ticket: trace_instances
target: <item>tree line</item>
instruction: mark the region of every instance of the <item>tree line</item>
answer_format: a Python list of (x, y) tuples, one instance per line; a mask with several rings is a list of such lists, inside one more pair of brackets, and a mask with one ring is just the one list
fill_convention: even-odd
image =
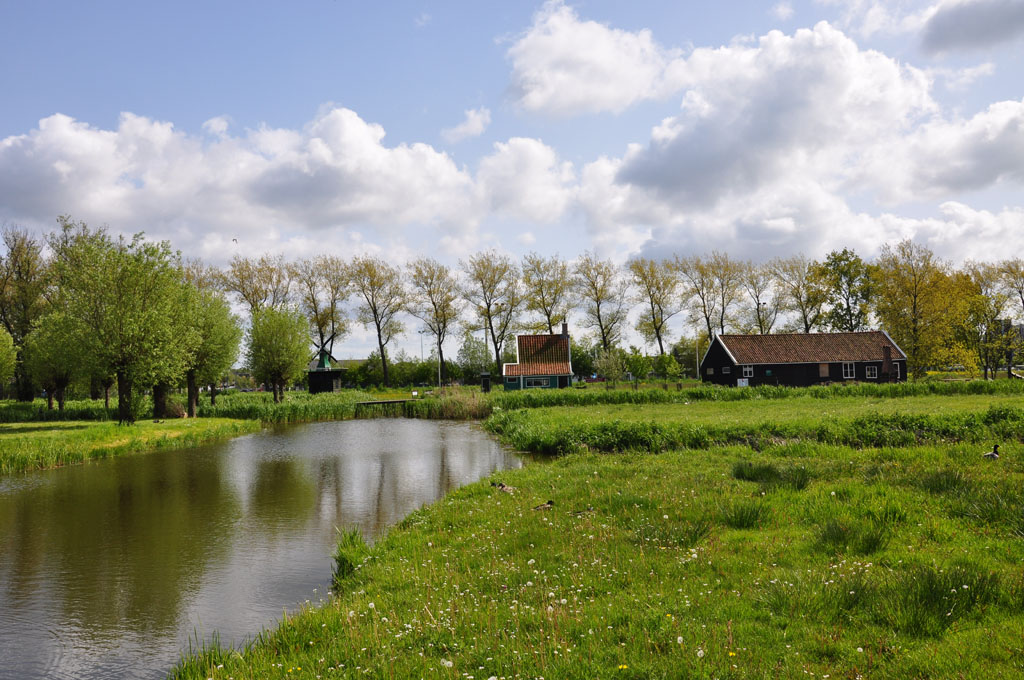
[[(234, 258), (222, 269), (183, 259), (165, 242), (119, 238), (62, 215), (57, 229), (40, 239), (17, 227), (4, 228), (0, 271), (0, 381), (14, 377), (17, 399), (31, 399), (40, 387), (61, 406), (66, 388), (74, 381), (87, 381), (94, 399), (117, 386), (119, 420), (132, 420), (140, 393), (151, 390), (158, 415), (171, 387), (185, 385), (189, 414), (194, 413), (199, 385), (214, 384), (237, 360), (244, 322), (231, 313), (231, 299), (246, 310), (246, 365), (279, 399), (285, 386), (299, 378), (316, 350), (329, 354), (356, 322), (375, 332), (380, 383), (390, 384), (389, 348), (413, 317), (431, 337), (444, 382), (450, 377), (443, 346), (452, 335), (483, 331), (498, 375), (518, 332), (556, 333), (569, 318), (587, 333), (573, 343), (594, 353), (574, 356), (574, 367), (587, 363), (606, 375), (651, 370), (664, 375), (678, 374), (679, 347), (723, 333), (854, 331), (883, 327), (907, 353), (909, 370), (916, 375), (935, 365), (966, 365), (989, 372), (1008, 363), (1007, 355), (1020, 347), (1020, 335), (1007, 320), (1024, 316), (1024, 261), (968, 262), (957, 268), (911, 240), (885, 245), (870, 262), (849, 249), (835, 250), (819, 261), (800, 255), (763, 262), (741, 261), (721, 252), (658, 259), (637, 257), (622, 266), (588, 252), (573, 260), (530, 253), (520, 261), (494, 250), (479, 252), (451, 267), (424, 256), (402, 267), (379, 257), (323, 255), (290, 262), (280, 255)], [(620, 349), (630, 319), (656, 356)], [(669, 323), (679, 317), (692, 335), (673, 339)], [(463, 337), (463, 351), (473, 350)]]

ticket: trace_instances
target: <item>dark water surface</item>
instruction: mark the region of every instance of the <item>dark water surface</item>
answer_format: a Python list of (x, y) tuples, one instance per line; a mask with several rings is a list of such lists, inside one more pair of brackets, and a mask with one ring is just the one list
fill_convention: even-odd
[(203, 641), (217, 631), (223, 644), (240, 643), (305, 601), (319, 602), (329, 585), (337, 527), (359, 527), (367, 537), (374, 537), (418, 507), (497, 470), (519, 467), (520, 461), (477, 428), (467, 424), (416, 420), (381, 419), (314, 424), (250, 435), (221, 444), (183, 451), (165, 451), (0, 479), (0, 678), (162, 678), (196, 636)]

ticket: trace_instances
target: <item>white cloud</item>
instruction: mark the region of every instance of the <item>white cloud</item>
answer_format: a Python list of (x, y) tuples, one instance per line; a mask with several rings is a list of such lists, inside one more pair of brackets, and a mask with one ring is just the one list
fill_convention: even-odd
[(921, 0), (816, 0), (821, 4), (841, 7), (841, 13), (837, 23), (843, 29), (863, 38), (868, 38), (878, 35), (895, 35), (918, 32), (935, 9), (926, 5), (922, 6)]
[(995, 44), (1013, 40), (1024, 35), (1024, 3), (1019, 0), (945, 0), (932, 7), (923, 29), (922, 44), (925, 49), (932, 52), (981, 49), (988, 48)]
[(793, 8), (790, 2), (784, 1), (780, 2), (773, 6), (771, 11), (774, 16), (781, 21), (785, 21), (789, 19), (793, 16), (794, 12)]
[(519, 105), (530, 111), (539, 111), (561, 116), (605, 111), (619, 112), (640, 100), (665, 97), (679, 89), (673, 74), (674, 65), (681, 57), (681, 51), (665, 49), (655, 42), (649, 30), (631, 32), (612, 28), (593, 21), (581, 21), (575, 11), (558, 0), (549, 0), (536, 14), (532, 25), (507, 51), (512, 64), (512, 87)]
[(477, 109), (469, 109), (464, 112), (464, 120), (454, 127), (442, 130), (442, 135), (447, 142), (451, 143), (456, 143), (465, 139), (479, 136), (484, 132), (491, 122), (491, 111), (486, 107), (481, 107)]
[(477, 177), (481, 194), (494, 212), (532, 221), (547, 223), (553, 222), (562, 217), (574, 197), (572, 163), (560, 162), (555, 151), (538, 140), (527, 138), (513, 138), (504, 143), (494, 143), (495, 152), (480, 161)]

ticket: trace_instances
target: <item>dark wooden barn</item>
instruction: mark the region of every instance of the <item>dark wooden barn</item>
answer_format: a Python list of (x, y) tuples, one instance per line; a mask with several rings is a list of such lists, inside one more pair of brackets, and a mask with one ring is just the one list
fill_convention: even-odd
[(310, 394), (338, 391), (342, 389), (342, 377), (346, 371), (341, 368), (333, 368), (331, 361), (332, 357), (328, 351), (321, 349), (317, 358), (311, 364), (308, 371), (308, 388)]
[(775, 385), (806, 386), (815, 384), (855, 380), (867, 382), (898, 382), (906, 379), (906, 355), (884, 330), (848, 333), (750, 335), (719, 335), (714, 338), (700, 364), (701, 380), (717, 384), (737, 386)]

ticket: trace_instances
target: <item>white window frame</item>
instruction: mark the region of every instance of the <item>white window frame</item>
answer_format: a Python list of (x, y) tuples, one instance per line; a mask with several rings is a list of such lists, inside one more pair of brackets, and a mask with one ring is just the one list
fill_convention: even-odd
[(525, 388), (539, 388), (550, 387), (550, 379), (548, 378), (530, 377), (532, 378), (526, 378)]
[(866, 379), (878, 379), (878, 367), (873, 365), (869, 365), (865, 367)]
[(742, 365), (742, 378), (749, 378), (753, 377), (754, 370), (752, 365)]
[(842, 370), (844, 379), (855, 379), (856, 375), (855, 362), (842, 362)]
[(729, 366), (724, 366), (721, 371), (723, 375), (726, 375), (731, 374), (731, 367)]
[(895, 377), (897, 380), (901, 378), (900, 373), (900, 366), (899, 364), (894, 362), (893, 364), (895, 372)]

